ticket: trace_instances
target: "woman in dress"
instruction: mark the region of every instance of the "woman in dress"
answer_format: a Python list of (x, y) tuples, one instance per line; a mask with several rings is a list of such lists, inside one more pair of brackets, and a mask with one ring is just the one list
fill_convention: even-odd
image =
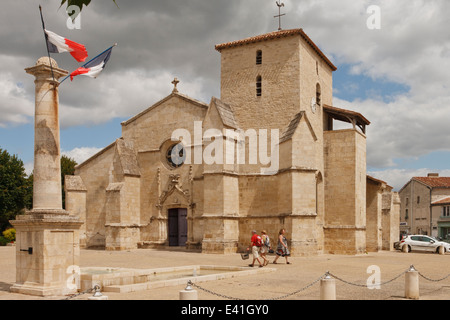
[(288, 260), (288, 256), (289, 258), (290, 254), (287, 244), (287, 240), (285, 236), (285, 229), (281, 229), (279, 232), (278, 243), (276, 253), (276, 257), (274, 261), (272, 262), (277, 265), (277, 261), (280, 256), (285, 257), (286, 260), (286, 264), (291, 264)]

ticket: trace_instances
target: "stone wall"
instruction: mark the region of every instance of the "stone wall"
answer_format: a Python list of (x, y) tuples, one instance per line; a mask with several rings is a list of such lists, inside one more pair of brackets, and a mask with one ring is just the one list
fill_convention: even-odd
[[(261, 42), (233, 48), (221, 50), (221, 100), (233, 106), (237, 118), (242, 129), (255, 128), (282, 128), (286, 126), (294, 114), (300, 111), (299, 86), (300, 86), (299, 37), (291, 37), (265, 42)], [(256, 80), (258, 76), (262, 76), (262, 93), (261, 97), (256, 97)], [(262, 64), (256, 65), (256, 50), (262, 50), (263, 54)]]
[(394, 245), (395, 242), (400, 240), (400, 199), (398, 193), (391, 190), (386, 190), (383, 192), (382, 221), (382, 250), (392, 251), (395, 250)]
[(111, 168), (115, 153), (115, 142), (110, 145), (77, 167), (75, 169), (75, 175), (80, 176), (87, 190), (86, 199), (86, 218), (85, 222), (86, 226), (86, 248), (105, 247), (106, 232), (105, 227), (106, 216), (105, 205), (106, 195), (105, 191), (110, 183), (111, 175)]
[(80, 247), (86, 247), (86, 202), (87, 190), (80, 176), (74, 176), (66, 175), (65, 178), (65, 206), (70, 215), (75, 217), (82, 221), (83, 223), (79, 230)]
[(381, 250), (382, 244), (382, 209), (383, 199), (382, 190), (383, 186), (376, 182), (371, 179), (367, 179), (367, 193), (366, 226), (366, 250), (369, 252), (376, 252)]
[(122, 250), (137, 249), (137, 244), (140, 240), (140, 178), (133, 176), (124, 176), (123, 182), (111, 183), (106, 190), (106, 215), (105, 219), (106, 237), (105, 246), (106, 250)]
[(366, 246), (366, 172), (365, 159), (366, 155), (365, 136), (356, 130), (350, 129), (348, 130), (328, 131), (324, 132), (325, 158), (325, 228), (325, 251), (331, 253), (353, 254), (365, 252)]

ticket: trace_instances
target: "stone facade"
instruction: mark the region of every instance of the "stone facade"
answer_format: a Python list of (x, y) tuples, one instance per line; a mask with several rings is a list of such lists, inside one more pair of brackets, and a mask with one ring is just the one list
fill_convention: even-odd
[[(328, 252), (350, 254), (365, 252), (367, 235), (366, 223), (367, 205), (376, 206), (377, 224), (382, 220), (381, 201), (366, 203), (366, 144), (365, 127), (371, 123), (358, 112), (332, 107), (332, 72), (337, 69), (301, 29), (280, 31), (215, 46), (221, 55), (221, 99), (213, 97), (209, 103), (200, 102), (178, 92), (177, 88), (168, 96), (122, 124), (122, 137), (77, 167), (75, 174), (86, 186), (85, 229), (87, 247), (103, 247), (109, 250), (121, 250), (139, 247), (182, 246), (208, 253), (232, 253), (244, 250), (248, 245), (252, 230), (266, 230), (275, 243), (279, 229), (286, 228), (291, 254), (305, 256)], [(177, 144), (183, 147), (184, 164), (178, 165), (170, 155)], [(335, 120), (351, 123), (354, 128), (346, 130), (332, 130)], [(397, 222), (387, 219), (387, 227), (394, 228)], [(385, 227), (378, 225), (377, 232)], [(253, 152), (256, 143), (258, 152)]]
[(399, 227), (400, 199), (397, 192), (392, 192), (392, 187), (388, 185), (383, 181), (367, 176), (367, 188), (366, 199), (367, 203), (366, 220), (366, 250), (369, 252), (375, 252), (381, 250), (392, 250), (395, 242), (398, 241), (400, 232)]

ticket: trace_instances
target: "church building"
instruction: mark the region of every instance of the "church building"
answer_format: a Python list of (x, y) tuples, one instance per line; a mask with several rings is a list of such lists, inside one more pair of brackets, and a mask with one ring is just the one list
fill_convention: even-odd
[[(278, 31), (214, 46), (221, 56), (221, 97), (212, 97), (209, 102), (201, 102), (178, 91), (176, 78), (173, 91), (166, 97), (122, 124), (122, 136), (76, 168), (75, 176), (66, 176), (66, 209), (84, 221), (80, 234), (82, 247), (112, 250), (126, 250), (140, 248), (181, 247), (206, 253), (228, 253), (243, 252), (248, 245), (252, 230), (266, 230), (275, 247), (279, 229), (284, 227), (292, 256), (306, 256), (324, 253), (357, 254), (369, 251), (391, 250), (399, 234), (398, 195), (384, 182), (366, 175), (366, 129), (370, 122), (360, 113), (333, 106), (333, 72), (337, 69), (302, 29)], [(335, 130), (335, 121), (348, 123), (347, 129)]]

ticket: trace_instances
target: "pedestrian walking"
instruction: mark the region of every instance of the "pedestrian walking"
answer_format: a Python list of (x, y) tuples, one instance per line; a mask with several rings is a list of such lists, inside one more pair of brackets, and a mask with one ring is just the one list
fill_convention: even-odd
[(290, 252), (287, 245), (287, 238), (286, 240), (285, 233), (286, 233), (285, 229), (281, 229), (279, 232), (277, 249), (276, 252), (276, 257), (273, 263), (276, 264), (279, 257), (285, 257), (286, 261), (286, 264), (291, 264), (288, 260), (289, 255), (290, 257)]
[(262, 244), (260, 252), (261, 257), (264, 259), (263, 265), (265, 266), (269, 263), (269, 259), (267, 258), (267, 254), (270, 248), (270, 239), (265, 230), (262, 230), (261, 232)]
[(261, 237), (257, 234), (256, 230), (253, 230), (252, 232), (251, 243), (247, 250), (248, 251), (249, 251), (251, 247), (251, 251), (252, 249), (253, 260), (252, 264), (249, 264), (250, 267), (253, 267), (256, 260), (259, 264), (259, 267), (263, 267), (263, 265), (260, 260), (259, 257), (259, 252), (262, 245), (262, 241)]

